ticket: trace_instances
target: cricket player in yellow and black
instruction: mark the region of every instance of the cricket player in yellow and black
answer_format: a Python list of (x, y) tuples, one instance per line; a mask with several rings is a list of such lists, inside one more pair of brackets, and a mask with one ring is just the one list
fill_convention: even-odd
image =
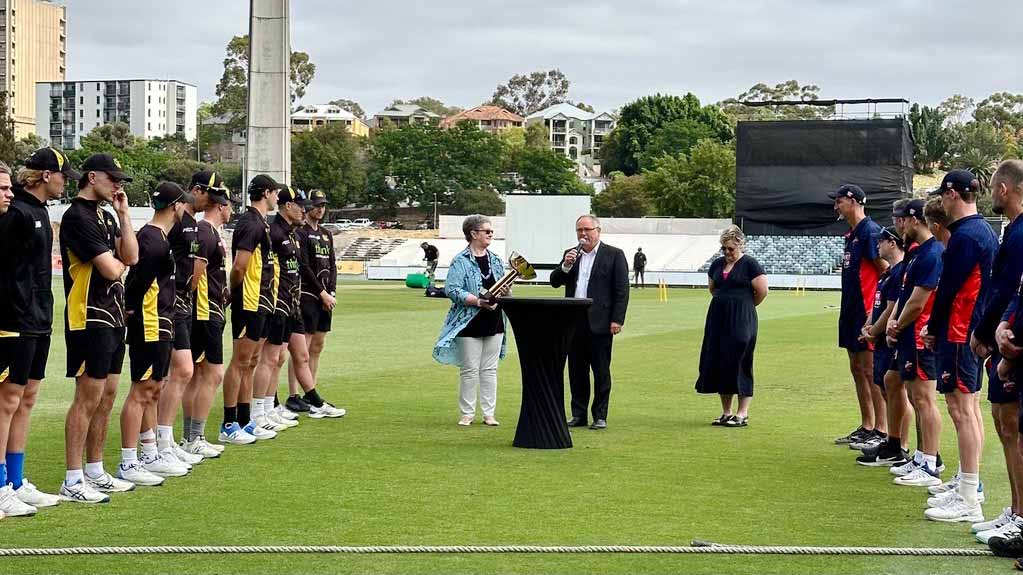
[[(126, 300), (129, 354), (132, 384), (121, 411), (121, 463), (118, 470), (118, 477), (139, 486), (161, 485), (164, 477), (184, 475), (188, 470), (175, 459), (162, 457), (158, 450), (154, 431), (156, 404), (169, 369), (174, 335), (175, 295), (175, 266), (168, 235), (181, 218), (190, 197), (177, 183), (162, 182), (152, 194), (154, 218), (138, 231), (139, 262), (131, 268), (126, 281)], [(143, 425), (143, 414), (151, 409), (152, 420)], [(136, 448), (141, 438), (143, 455), (140, 462)]]
[[(78, 187), (79, 191), (63, 215), (59, 236), (66, 299), (65, 318), (65, 336), (68, 376), (76, 379), (75, 397), (68, 411), (65, 428), (67, 472), (60, 493), (63, 500), (85, 503), (99, 503), (109, 501), (107, 493), (132, 490), (134, 485), (114, 478), (103, 469), (103, 453), (109, 417), (114, 401), (125, 350), (124, 309), (122, 276), (127, 267), (137, 263), (138, 248), (130, 217), (127, 196), (122, 188), (131, 178), (124, 173), (116, 159), (108, 154), (96, 154), (83, 161)], [(102, 202), (109, 202), (117, 214), (116, 218), (100, 207)], [(83, 452), (86, 459), (84, 474), (82, 466)]]
[(231, 319), (233, 339), (233, 356), (224, 377), (224, 421), (219, 436), (221, 443), (249, 444), (258, 439), (240, 429), (239, 422), (248, 423), (252, 393), (252, 378), (261, 345), (265, 341), (268, 316), (273, 312), (276, 295), (276, 283), (274, 279), (275, 260), (271, 245), (267, 214), (277, 207), (278, 185), (271, 177), (261, 173), (253, 178), (247, 190), (250, 202), (248, 209), (238, 220), (232, 238), (232, 267), (229, 274), (231, 297)]

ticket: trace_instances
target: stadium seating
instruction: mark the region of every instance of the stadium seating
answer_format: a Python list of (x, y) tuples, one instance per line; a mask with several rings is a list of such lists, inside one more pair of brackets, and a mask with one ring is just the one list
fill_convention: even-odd
[[(845, 240), (840, 236), (748, 236), (745, 252), (758, 260), (768, 273), (776, 274), (825, 275), (839, 273)], [(715, 254), (701, 266), (700, 271), (707, 271), (712, 261), (719, 256)]]
[(337, 255), (337, 259), (342, 260), (373, 260), (381, 258), (406, 242), (408, 240), (393, 238), (371, 238), (359, 237), (347, 246)]

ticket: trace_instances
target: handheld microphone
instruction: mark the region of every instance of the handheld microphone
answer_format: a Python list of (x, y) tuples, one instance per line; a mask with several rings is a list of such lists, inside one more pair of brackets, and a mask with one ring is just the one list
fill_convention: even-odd
[(580, 241), (575, 249), (575, 253), (576, 257), (574, 264), (573, 262), (573, 267), (579, 264), (579, 261), (581, 257), (583, 249), (583, 243)]

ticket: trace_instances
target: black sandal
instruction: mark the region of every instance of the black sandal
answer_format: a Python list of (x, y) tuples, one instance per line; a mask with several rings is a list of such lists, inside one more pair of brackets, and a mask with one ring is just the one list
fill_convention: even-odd
[(711, 424), (713, 426), (723, 426), (727, 425), (730, 420), (735, 416), (733, 415), (727, 415), (723, 414), (712, 421)]
[(743, 427), (748, 425), (748, 417), (743, 417), (733, 416), (728, 420), (723, 425), (727, 427)]

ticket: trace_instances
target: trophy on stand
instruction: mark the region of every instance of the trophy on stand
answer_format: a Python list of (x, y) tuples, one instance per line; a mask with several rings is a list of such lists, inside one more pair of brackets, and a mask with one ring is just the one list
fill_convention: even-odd
[(490, 288), (484, 291), (480, 297), (485, 300), (492, 301), (508, 286), (520, 277), (527, 280), (535, 279), (537, 275), (533, 267), (526, 259), (516, 252), (513, 251), (509, 257), (509, 270)]

